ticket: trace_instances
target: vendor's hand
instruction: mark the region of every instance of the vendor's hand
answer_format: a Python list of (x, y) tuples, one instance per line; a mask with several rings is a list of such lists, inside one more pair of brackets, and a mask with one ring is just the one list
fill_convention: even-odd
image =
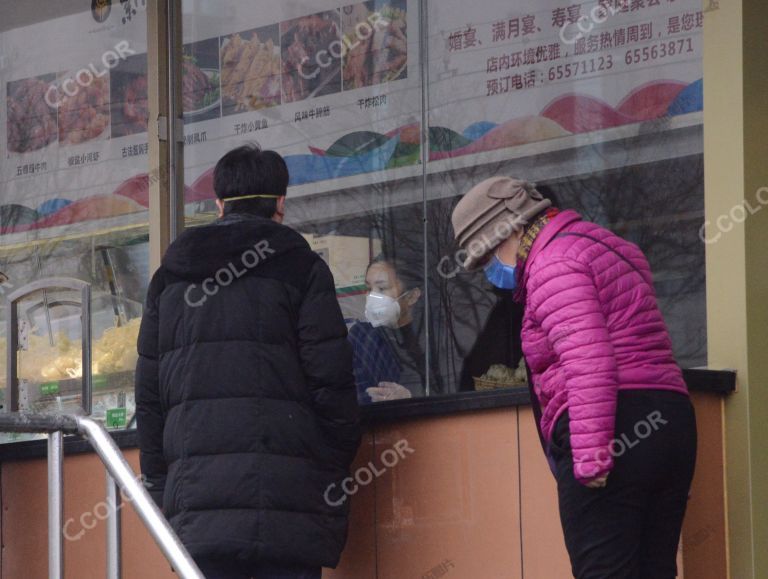
[(400, 399), (409, 398), (412, 396), (410, 391), (401, 385), (393, 382), (385, 382), (383, 381), (378, 384), (378, 387), (371, 387), (366, 389), (367, 394), (370, 396), (373, 402), (377, 402)]
[(584, 485), (591, 489), (602, 488), (607, 485), (607, 480), (608, 476), (607, 474), (603, 476), (592, 480)]

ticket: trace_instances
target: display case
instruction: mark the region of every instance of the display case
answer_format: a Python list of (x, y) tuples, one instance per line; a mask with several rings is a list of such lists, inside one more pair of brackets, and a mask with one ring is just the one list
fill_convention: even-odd
[[(55, 278), (33, 282), (11, 293), (5, 312), (5, 386), (2, 403), (8, 410), (41, 413), (89, 414), (108, 428), (120, 429), (132, 426), (135, 413), (135, 399), (133, 391), (133, 376), (137, 359), (136, 344), (142, 311), (141, 304), (126, 298), (116, 289), (113, 293), (93, 292), (91, 284), (76, 279)], [(0, 442), (32, 438), (36, 435), (3, 434)]]

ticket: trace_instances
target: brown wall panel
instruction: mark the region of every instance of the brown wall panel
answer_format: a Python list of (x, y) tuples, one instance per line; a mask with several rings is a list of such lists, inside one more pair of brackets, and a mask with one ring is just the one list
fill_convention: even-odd
[[(2, 465), (3, 519), (3, 538), (2, 579), (44, 579), (47, 575), (47, 476), (45, 460), (7, 462)], [(65, 559), (65, 578), (70, 579), (104, 579), (106, 567), (106, 529), (103, 521), (108, 509), (105, 501), (106, 481), (104, 468), (94, 455), (66, 456), (64, 469), (65, 503), (64, 515), (65, 527), (64, 551)], [(130, 505), (126, 503), (123, 509), (123, 571), (125, 579), (171, 579), (175, 577), (160, 551)], [(138, 471), (138, 450), (126, 451), (126, 456), (134, 469)]]
[[(359, 487), (359, 491), (351, 498), (350, 524), (347, 544), (338, 567), (334, 570), (326, 569), (323, 574), (324, 579), (342, 579), (346, 578), (365, 579), (376, 579), (375, 483)], [(372, 432), (366, 432), (363, 437), (362, 443), (352, 468), (353, 473), (361, 468), (365, 468), (373, 461), (374, 453), (374, 438)]]
[[(4, 555), (3, 560), (3, 579), (47, 578), (47, 474), (45, 461), (37, 460), (3, 464), (2, 471), (4, 512), (3, 522)], [(103, 470), (98, 470), (92, 456), (67, 457), (64, 469), (64, 484), (65, 490), (64, 511), (65, 533), (64, 544), (65, 576), (81, 579), (102, 579), (105, 573), (106, 559), (105, 526), (100, 518), (106, 517), (109, 509), (104, 501), (106, 484)]]
[[(555, 484), (541, 451), (530, 408), (522, 407), (407, 421), (378, 427), (366, 434), (355, 462), (361, 480), (371, 479), (353, 496), (349, 540), (338, 569), (324, 571), (325, 579), (417, 579), (428, 575), (460, 578), (499, 577), (506, 579), (564, 579), (571, 576), (558, 518)], [(722, 402), (718, 396), (694, 393), (699, 429), (698, 465), (683, 535), (686, 575), (698, 579), (722, 579), (726, 577), (725, 527), (723, 475)], [(2, 526), (3, 534), (2, 579), (44, 579), (47, 575), (47, 479), (44, 459), (3, 463), (1, 479), (3, 501)], [(100, 462), (94, 455), (67, 456), (65, 463), (65, 519), (70, 540), (65, 540), (66, 578), (103, 579), (105, 566), (105, 527), (97, 518), (105, 516), (105, 474)], [(129, 504), (123, 510), (123, 569), (126, 579), (172, 579), (176, 577)], [(138, 451), (125, 452), (133, 468), (138, 471)]]
[(433, 570), (433, 576), (439, 576), (440, 568), (448, 576), (459, 578), (482, 577), (502, 577), (511, 579), (521, 577), (517, 444), (516, 412), (509, 409), (406, 422), (376, 430), (376, 451), (378, 456), (402, 440), (415, 451), (377, 480), (378, 579), (420, 578)]
[(5, 579), (42, 578), (47, 577), (47, 485), (46, 462), (38, 460), (2, 464), (3, 538), (2, 576)]
[(725, 579), (728, 575), (728, 569), (726, 547), (726, 528), (724, 476), (723, 403), (720, 396), (693, 392), (692, 397), (696, 411), (698, 430), (698, 447), (696, 471), (692, 487), (683, 530), (683, 556), (686, 576), (697, 579)]
[[(128, 579), (178, 579), (177, 575), (173, 573), (164, 556), (139, 518), (136, 512), (129, 502), (122, 510), (123, 522), (123, 578)], [(137, 449), (126, 452), (126, 458), (135, 472), (139, 473), (139, 453)]]
[(519, 411), (520, 429), (520, 464), (522, 485), (521, 502), (521, 511), (523, 535), (524, 579), (557, 578), (562, 579), (571, 577), (571, 568), (562, 533), (557, 502), (557, 493), (555, 480), (550, 470), (543, 452), (536, 428), (532, 410), (528, 407), (520, 407)]

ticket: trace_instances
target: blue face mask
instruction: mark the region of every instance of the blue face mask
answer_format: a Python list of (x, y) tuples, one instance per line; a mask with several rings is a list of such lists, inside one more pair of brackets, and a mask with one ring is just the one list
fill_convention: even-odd
[(516, 271), (516, 266), (511, 266), (504, 263), (494, 254), (490, 262), (486, 265), (484, 269), (486, 277), (491, 284), (500, 289), (514, 290), (517, 286)]

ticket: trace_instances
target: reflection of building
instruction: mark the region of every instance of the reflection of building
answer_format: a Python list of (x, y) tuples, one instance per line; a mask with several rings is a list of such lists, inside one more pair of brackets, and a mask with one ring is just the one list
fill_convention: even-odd
[[(762, 24), (768, 15), (758, 0), (710, 3), (703, 12), (699, 0), (630, 4), (570, 46), (553, 23), (578, 4), (564, 0), (444, 0), (424, 3), (429, 25), (420, 29), (420, 2), (379, 0), (323, 6), (325, 17), (309, 1), (285, 3), (236, 2), (183, 4), (186, 54), (204, 76), (187, 64), (190, 79), (183, 169), (173, 176), (186, 182), (175, 212), (189, 227), (212, 220), (212, 165), (227, 149), (251, 139), (285, 154), (292, 174), (287, 218), (331, 264), (346, 319), (361, 318), (364, 293), (361, 277), (368, 261), (383, 251), (410, 265), (424, 290), (423, 341), (444, 387), (442, 395), (380, 405), (365, 411), (370, 428), (359, 460), (365, 465), (395, 441), (405, 438), (417, 452), (356, 495), (348, 553), (335, 577), (428, 576), (449, 560), (444, 573), (461, 577), (518, 573), (533, 577), (567, 577), (562, 546), (539, 547), (559, 536), (551, 481), (538, 450), (524, 389), (474, 393), (471, 380), (492, 362), (515, 365), (516, 335), (482, 334), (493, 308), (505, 308), (481, 278), (457, 270), (449, 214), (458, 197), (472, 184), (492, 175), (511, 174), (550, 185), (562, 202), (635, 242), (647, 253), (676, 354), (694, 393), (701, 431), (699, 468), (683, 539), (682, 560), (688, 577), (765, 577), (768, 568), (760, 549), (768, 524), (759, 506), (766, 503), (763, 415), (768, 409), (757, 385), (768, 380), (765, 364), (765, 232), (763, 147)], [(41, 97), (60, 72), (101, 67), (103, 50), (115, 48), (114, 38), (95, 29), (91, 12), (57, 3), (0, 2), (0, 104), (0, 230), (0, 266), (16, 288), (39, 277), (72, 276), (93, 282), (102, 330), (116, 317), (137, 317), (151, 271), (174, 230), (169, 167), (148, 111), (169, 115), (161, 88), (167, 86), (162, 53), (148, 54), (147, 21), (157, 24), (156, 3), (114, 3), (104, 23), (129, 43), (103, 84), (111, 88), (110, 129), (77, 145), (59, 137), (56, 110)], [(3, 446), (3, 490), (11, 508), (3, 512), (4, 568), (10, 576), (44, 576), (42, 551), (31, 528), (41, 521), (34, 507), (44, 494), (36, 461), (21, 463), (11, 459), (42, 454), (41, 448)], [(167, 568), (142, 552), (147, 537), (126, 520), (126, 568), (138, 577)], [(404, 19), (407, 38), (404, 69), (402, 45), (386, 30), (347, 53), (343, 39), (366, 34), (373, 14)], [(70, 485), (67, 503), (85, 509), (101, 500), (100, 490)], [(84, 550), (71, 553), (72, 576), (94, 564)], [(694, 370), (703, 367), (737, 370), (738, 392), (724, 395), (732, 374)], [(78, 476), (100, 477), (87, 457), (71, 463)], [(115, 433), (135, 461), (135, 432)], [(81, 37), (77, 50), (44, 40)], [(283, 93), (282, 76), (296, 82), (289, 99)], [(420, 71), (420, 51), (428, 45), (428, 71)], [(281, 46), (280, 26), (292, 35)], [(181, 47), (172, 57), (183, 68)]]

